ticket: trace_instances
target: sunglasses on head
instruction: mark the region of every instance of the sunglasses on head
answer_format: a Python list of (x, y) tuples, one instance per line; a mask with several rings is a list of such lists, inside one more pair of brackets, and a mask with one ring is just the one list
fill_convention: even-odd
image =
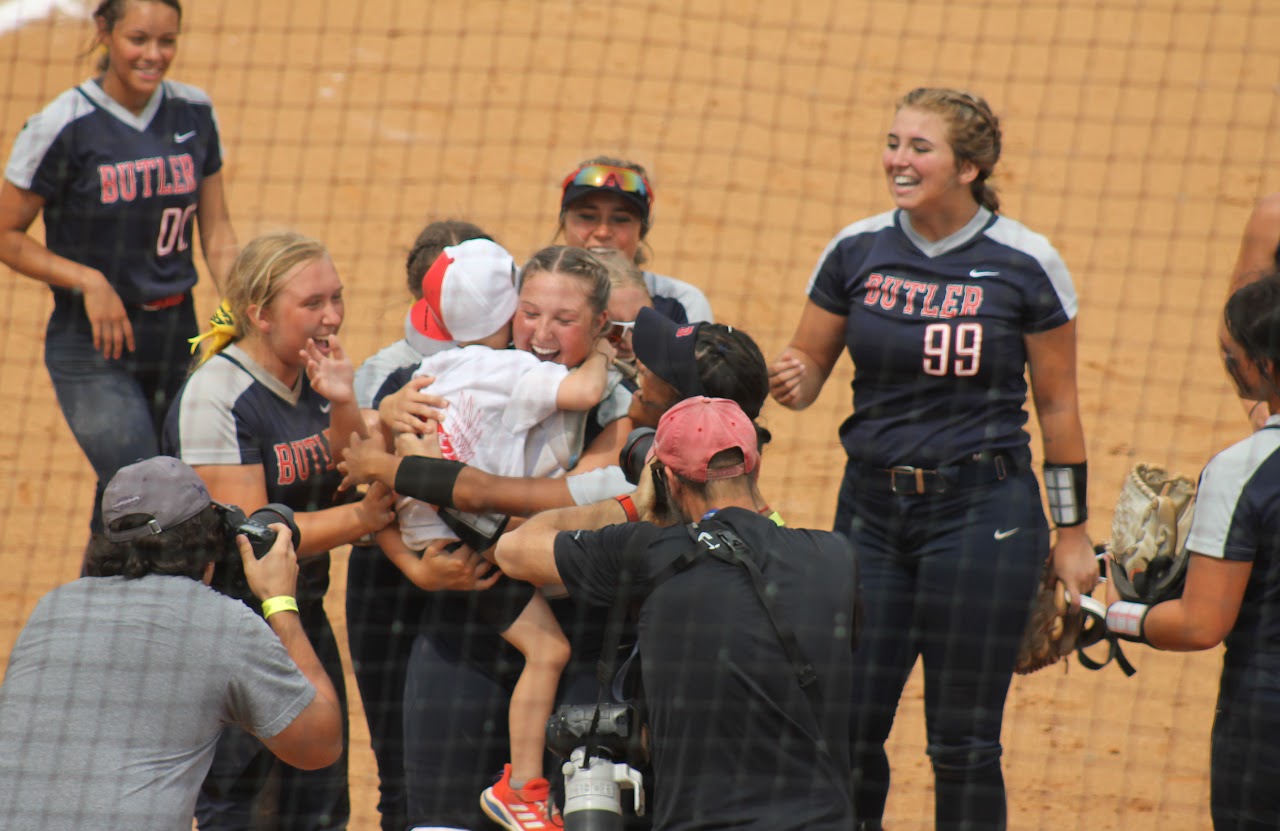
[(644, 196), (648, 201), (652, 202), (652, 191), (645, 177), (633, 170), (624, 167), (600, 164), (590, 164), (582, 167), (567, 176), (562, 185), (562, 190), (575, 186), (607, 187)]

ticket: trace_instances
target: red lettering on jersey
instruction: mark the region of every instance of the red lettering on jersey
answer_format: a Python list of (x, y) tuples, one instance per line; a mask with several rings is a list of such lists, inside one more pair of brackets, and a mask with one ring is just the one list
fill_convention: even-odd
[(180, 162), (187, 185), (186, 193), (190, 193), (195, 192), (198, 188), (198, 184), (194, 166), (193, 160), (189, 154), (183, 154), (180, 158)]
[(936, 284), (928, 284), (925, 296), (922, 302), (921, 314), (923, 317), (936, 318), (939, 316), (939, 309), (932, 303), (937, 288)]
[(880, 306), (886, 310), (892, 310), (896, 305), (898, 297), (898, 289), (902, 284), (902, 279), (897, 277), (889, 276), (884, 278), (884, 286), (880, 301)]
[(307, 450), (313, 460), (316, 471), (321, 471), (331, 468), (330, 461), (328, 454), (325, 449), (321, 436), (318, 434), (311, 436), (304, 440)]
[(328, 427), (315, 437), (317, 446), (322, 456), (322, 462), (324, 469), (329, 470), (335, 469), (335, 464), (332, 458), (330, 450), (330, 431)]
[(102, 204), (111, 204), (116, 202), (119, 198), (116, 171), (114, 165), (99, 165), (98, 169), (100, 177), (100, 199)]
[(155, 166), (156, 159), (152, 158), (134, 160), (133, 165), (135, 170), (142, 174), (142, 198), (148, 198), (153, 195), (153, 191), (151, 175), (151, 171)]
[(954, 284), (948, 284), (946, 288), (945, 299), (940, 310), (941, 317), (946, 318), (952, 318), (956, 316), (961, 293), (965, 286)]
[(290, 447), (292, 451), (298, 470), (299, 480), (306, 481), (311, 475), (310, 465), (307, 457), (305, 445), (306, 440), (298, 440), (290, 443)]
[(868, 276), (866, 284), (867, 288), (864, 300), (864, 305), (873, 305), (879, 300), (880, 294), (880, 287), (883, 281), (883, 275), (877, 273), (873, 273)]
[(964, 299), (959, 312), (959, 316), (976, 316), (982, 303), (983, 297), (983, 289), (979, 286), (966, 285), (964, 289)]
[(162, 196), (172, 195), (174, 192), (174, 185), (168, 180), (167, 171), (167, 166), (163, 157), (154, 159), (157, 178), (157, 195)]
[(173, 179), (173, 187), (174, 193), (181, 194), (193, 193), (196, 189), (193, 163), (190, 155), (185, 154), (178, 156), (172, 156), (168, 158), (170, 169)]
[(296, 470), (288, 443), (277, 443), (273, 448), (276, 456), (278, 471), (277, 484), (283, 486), (293, 484), (296, 480)]
[(903, 312), (905, 314), (912, 314), (914, 310), (914, 303), (915, 295), (927, 288), (926, 284), (911, 280), (903, 280), (903, 287), (905, 294)]
[(118, 188), (120, 199), (127, 202), (134, 201), (137, 197), (137, 181), (134, 169), (134, 163), (130, 162), (116, 164)]

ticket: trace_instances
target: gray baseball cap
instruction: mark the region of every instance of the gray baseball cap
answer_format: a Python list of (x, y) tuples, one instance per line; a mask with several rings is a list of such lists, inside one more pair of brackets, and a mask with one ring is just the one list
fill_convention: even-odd
[[(122, 468), (112, 477), (104, 492), (102, 514), (107, 540), (114, 542), (124, 542), (169, 530), (190, 519), (213, 503), (206, 486), (193, 469), (179, 459), (168, 456), (156, 456)], [(121, 530), (112, 530), (112, 525), (123, 517), (141, 515), (149, 518), (144, 524)]]

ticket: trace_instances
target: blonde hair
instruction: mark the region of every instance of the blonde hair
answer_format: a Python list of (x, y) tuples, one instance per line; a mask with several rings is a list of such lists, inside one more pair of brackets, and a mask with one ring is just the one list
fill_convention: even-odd
[(626, 288), (633, 288), (641, 290), (646, 298), (651, 299), (642, 270), (635, 262), (620, 251), (614, 250), (592, 252), (598, 261), (605, 266), (611, 287), (611, 291)]
[(549, 246), (535, 253), (520, 271), (517, 289), (522, 289), (527, 282), (540, 273), (561, 274), (578, 281), (585, 294), (589, 308), (597, 315), (607, 311), (611, 285), (608, 270), (597, 255), (585, 249), (563, 246)]
[(280, 231), (261, 235), (245, 245), (231, 266), (226, 280), (225, 299), (235, 323), (236, 333), (235, 340), (241, 340), (247, 332), (248, 310), (251, 305), (263, 309), (270, 305), (286, 283), (285, 278), (299, 266), (328, 257), (328, 251), (322, 243), (293, 231)]

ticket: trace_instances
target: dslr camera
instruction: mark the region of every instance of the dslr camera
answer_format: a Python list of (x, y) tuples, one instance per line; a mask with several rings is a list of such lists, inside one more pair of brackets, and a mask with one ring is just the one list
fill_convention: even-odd
[(658, 462), (651, 466), (645, 463), (656, 438), (656, 429), (649, 427), (638, 427), (631, 431), (619, 455), (619, 464), (628, 482), (638, 486), (642, 476), (646, 475), (646, 469), (653, 482), (654, 502), (650, 519), (660, 525), (670, 525), (681, 521), (679, 513), (675, 508), (668, 491), (666, 479)]
[(215, 566), (212, 586), (222, 592), (235, 597), (248, 598), (253, 596), (243, 572), (243, 567), (235, 537), (242, 534), (247, 537), (256, 558), (260, 559), (265, 556), (277, 540), (277, 532), (268, 526), (273, 523), (281, 523), (289, 527), (295, 549), (300, 543), (301, 535), (291, 508), (281, 503), (270, 503), (247, 516), (239, 507), (232, 505), (221, 506), (223, 525), (228, 543), (226, 556)]
[(634, 707), (618, 704), (600, 704), (599, 719), (592, 731), (592, 725), (597, 709), (596, 705), (565, 705), (558, 708), (547, 722), (546, 741), (548, 749), (564, 760), (565, 800), (562, 814), (566, 831), (621, 831), (623, 825), (621, 791), (632, 788), (634, 811), (638, 817), (644, 814), (643, 777), (635, 767), (644, 764), (646, 754), (641, 741), (639, 720)]

